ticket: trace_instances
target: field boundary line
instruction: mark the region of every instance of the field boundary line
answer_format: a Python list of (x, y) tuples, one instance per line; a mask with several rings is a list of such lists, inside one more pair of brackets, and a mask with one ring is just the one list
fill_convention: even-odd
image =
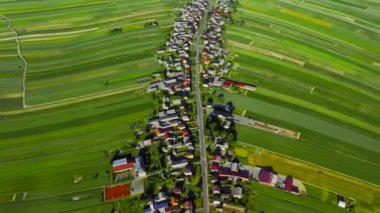
[(24, 65), (23, 67), (22, 82), (22, 102), (23, 108), (25, 108), (27, 107), (25, 99), (26, 91), (26, 90), (25, 86), (26, 82), (27, 62), (25, 58), (22, 56), (20, 48), (20, 44), (18, 39), (18, 35), (17, 31), (12, 28), (12, 20), (7, 17), (3, 15), (0, 15), (1, 17), (5, 18), (8, 22), (7, 28), (14, 33), (14, 38), (17, 45), (17, 51), (19, 56), (22, 60)]
[(96, 93), (80, 96), (74, 98), (70, 98), (57, 101), (40, 104), (36, 105), (30, 106), (24, 109), (10, 111), (0, 112), (0, 116), (15, 115), (25, 113), (32, 112), (49, 109), (79, 103), (110, 96), (116, 95), (127, 92), (133, 91), (144, 88), (144, 87), (148, 84), (144, 83), (142, 84), (138, 84), (117, 89), (115, 89), (103, 92)]
[(358, 178), (352, 176), (330, 169), (327, 168), (314, 163), (313, 163), (303, 160), (296, 158), (283, 154), (266, 149), (255, 145), (250, 144), (240, 141), (235, 141), (246, 146), (249, 146), (257, 148), (262, 149), (270, 153), (278, 155), (285, 158), (307, 164), (318, 167), (324, 170), (337, 174), (361, 183), (364, 184), (371, 185), (369, 186), (376, 187), (378, 191), (380, 189), (380, 185), (375, 184)]

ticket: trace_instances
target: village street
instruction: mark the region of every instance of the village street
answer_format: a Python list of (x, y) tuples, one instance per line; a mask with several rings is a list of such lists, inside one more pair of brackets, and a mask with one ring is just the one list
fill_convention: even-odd
[(213, 4), (209, 2), (207, 10), (204, 17), (196, 39), (195, 48), (196, 55), (195, 62), (195, 79), (196, 93), (197, 115), (198, 129), (199, 139), (199, 143), (201, 159), (202, 176), (203, 200), (203, 212), (208, 213), (209, 211), (209, 205), (208, 184), (207, 173), (208, 169), (207, 164), (206, 152), (204, 136), (202, 106), (200, 91), (200, 87), (199, 80), (200, 76), (199, 71), (200, 68), (199, 63), (200, 60), (199, 45), (205, 27), (208, 20), (209, 13)]

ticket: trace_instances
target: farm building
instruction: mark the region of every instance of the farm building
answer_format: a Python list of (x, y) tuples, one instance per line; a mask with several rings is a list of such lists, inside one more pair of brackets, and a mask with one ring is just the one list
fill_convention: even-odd
[(263, 169), (261, 169), (258, 179), (259, 183), (266, 185), (275, 186), (275, 185), (277, 182), (277, 175), (270, 171)]
[(123, 159), (118, 159), (113, 161), (112, 164), (112, 169), (113, 173), (118, 173), (133, 169), (135, 164), (135, 162), (128, 162), (127, 158), (121, 158)]

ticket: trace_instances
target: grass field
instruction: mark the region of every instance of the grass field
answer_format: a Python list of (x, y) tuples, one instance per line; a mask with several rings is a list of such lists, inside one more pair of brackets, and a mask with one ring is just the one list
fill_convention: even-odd
[(258, 184), (259, 183), (250, 183), (250, 192), (249, 197), (251, 201), (248, 206), (249, 212), (270, 212), (268, 213), (277, 212), (295, 213), (298, 212), (309, 212), (311, 213), (316, 212), (346, 212), (346, 211), (335, 206), (321, 201), (317, 199), (311, 197), (305, 196), (298, 196), (276, 189)]
[[(376, 65), (380, 55), (380, 46), (377, 42), (380, 28), (378, 3), (367, 1), (356, 2), (347, 0), (341, 1), (294, 1), (242, 0), (235, 19), (244, 20), (244, 24), (235, 24), (228, 27), (225, 36), (228, 48), (237, 55), (238, 70), (230, 73), (229, 78), (258, 85), (257, 91), (246, 96), (225, 93), (225, 101), (232, 100), (240, 110), (247, 110), (246, 116), (286, 128), (301, 132), (301, 139), (296, 141), (250, 128), (246, 126), (238, 125), (238, 140), (315, 164), (379, 185), (380, 175), (380, 119), (378, 111), (380, 104), (380, 84), (379, 80), (380, 68)], [(375, 187), (354, 187), (349, 184), (329, 182), (330, 178), (326, 176), (311, 180), (314, 176), (307, 177), (300, 173), (299, 178), (341, 193), (347, 193), (362, 200), (356, 211), (361, 212), (369, 212), (379, 207), (377, 202), (379, 195), (373, 191)], [(277, 196), (258, 196), (256, 205), (249, 207), (255, 211), (278, 212), (314, 212), (303, 207), (291, 205)], [(301, 171), (298, 164), (290, 168), (286, 161), (267, 157), (262, 163), (274, 166), (279, 172), (294, 174)], [(330, 192), (322, 190), (319, 195), (331, 203)], [(250, 155), (243, 150), (236, 153), (243, 157)], [(333, 212), (330, 210), (318, 210), (324, 212)], [(322, 199), (317, 197), (316, 192), (313, 198)], [(309, 190), (313, 186), (307, 186)]]
[[(18, 212), (48, 210), (61, 211), (94, 205), (99, 205), (102, 201), (101, 188), (109, 183), (108, 173), (110, 157), (106, 155), (107, 151), (125, 147), (133, 139), (134, 123), (145, 118), (151, 113), (152, 103), (150, 96), (140, 96), (135, 92), (131, 92), (78, 104), (47, 110), (18, 115), (1, 117), (0, 126), (0, 135), (2, 139), (0, 155), (0, 166), (2, 171), (0, 175), (1, 188), (0, 194), (27, 192), (26, 201), (7, 204), (0, 204), (0, 208), (9, 212)], [(73, 195), (83, 195), (84, 199), (78, 202), (70, 201)], [(83, 176), (84, 180), (77, 184), (73, 183), (74, 175)], [(98, 179), (93, 178), (98, 172)]]
[[(137, 83), (137, 79), (148, 76), (160, 69), (155, 57), (155, 53), (158, 47), (164, 40), (166, 30), (172, 23), (184, 1), (179, 0), (115, 1), (96, 0), (92, 1), (77, 0), (63, 1), (0, 1), (0, 169), (0, 212), (110, 212), (115, 203), (102, 203), (102, 188), (110, 183), (109, 175), (111, 152), (119, 148), (124, 149), (134, 138), (133, 133), (136, 122), (145, 121), (152, 112), (153, 103), (149, 95), (141, 95), (145, 85)], [(22, 61), (18, 54), (14, 34), (11, 29), (17, 31), (21, 52), (28, 62), (26, 77), (26, 97), (27, 109), (22, 109)], [(123, 210), (140, 211), (141, 206), (132, 206), (127, 201), (119, 206)], [(83, 181), (74, 185), (74, 176), (83, 176)], [(114, 27), (122, 28), (122, 32), (110, 33)], [(146, 23), (158, 21), (159, 26), (147, 26)], [(80, 201), (71, 201), (75, 195), (80, 197)], [(11, 21), (10, 30), (7, 18)]]
[[(108, 1), (98, 0), (94, 1), (73, 0), (69, 1), (55, 1), (53, 5), (47, 1), (41, 1), (27, 4), (25, 1), (1, 3), (0, 13), (12, 20), (12, 28), (17, 30), (22, 52), (28, 63), (26, 79), (26, 101), (28, 105), (32, 105), (50, 102), (117, 88), (128, 85), (135, 84), (138, 78), (145, 77), (160, 69), (154, 55), (160, 43), (164, 41), (164, 33), (167, 26), (171, 25), (182, 1), (160, 0), (136, 1)], [(21, 89), (20, 80), (21, 76), (17, 63), (20, 59), (16, 54), (16, 47), (13, 36), (6, 30), (5, 19), (0, 19), (0, 41), (7, 46), (1, 45), (1, 57), (9, 56), (0, 61), (1, 72), (0, 77), (5, 83), (0, 85), (4, 87), (11, 84), (11, 88), (2, 91), (0, 95), (1, 101), (10, 103), (1, 107), (8, 110), (14, 102), (14, 108), (21, 107), (10, 96)], [(123, 28), (123, 32), (111, 34), (110, 30), (115, 27)], [(145, 23), (156, 21), (161, 25), (144, 27)], [(11, 82), (10, 77), (16, 82)]]
[(238, 125), (238, 140), (309, 162), (379, 185), (380, 181), (380, 101), (380, 67), (376, 65), (380, 57), (379, 30), (380, 32), (379, 4), (372, 1), (357, 2), (349, 0), (338, 1), (328, 0), (321, 1), (313, 0), (308, 1), (262, 0), (241, 0), (235, 18), (236, 22), (227, 27), (225, 39), (228, 47), (237, 57), (238, 69), (229, 73), (227, 77), (241, 81), (258, 85), (257, 91), (244, 95), (225, 93), (225, 101), (233, 101), (239, 110), (247, 110), (246, 116), (296, 131), (301, 133), (301, 139), (297, 141), (258, 131), (246, 126)]
[(20, 58), (17, 53), (16, 44), (14, 40), (3, 40), (4, 38), (13, 37), (14, 35), (8, 28), (8, 21), (4, 18), (0, 16), (0, 104), (0, 110), (7, 109), (18, 108), (15, 106), (21, 106), (21, 85), (22, 63)]

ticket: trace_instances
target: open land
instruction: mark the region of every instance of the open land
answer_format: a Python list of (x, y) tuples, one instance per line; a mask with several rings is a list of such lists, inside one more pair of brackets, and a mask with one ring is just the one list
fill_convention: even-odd
[[(303, 133), (299, 142), (272, 136), (238, 125), (239, 140), (320, 165), (379, 185), (380, 157), (380, 118), (377, 112), (380, 104), (378, 75), (380, 71), (372, 62), (379, 56), (379, 43), (374, 41), (377, 31), (378, 21), (372, 17), (377, 17), (373, 10), (364, 10), (352, 6), (350, 12), (346, 1), (338, 3), (327, 1), (320, 3), (316, 1), (299, 2), (295, 1), (246, 1), (242, 0), (235, 20), (244, 20), (244, 23), (231, 25), (226, 32), (227, 44), (237, 56), (236, 61), (239, 65), (237, 71), (228, 74), (232, 78), (256, 84), (259, 88), (254, 92), (250, 92), (245, 96), (237, 94), (225, 93), (225, 98), (234, 102), (238, 108), (247, 110), (246, 116)], [(357, 21), (351, 22), (343, 17), (351, 17)], [(364, 2), (369, 7), (376, 3)], [(303, 62), (301, 65), (290, 58)], [(276, 52), (271, 55), (266, 51)], [(322, 24), (316, 22), (321, 19)]]
[[(41, 1), (37, 3), (13, 2), (1, 2), (0, 14), (12, 20), (12, 28), (17, 31), (22, 54), (28, 62), (26, 78), (26, 100), (28, 107), (22, 110), (22, 62), (18, 54), (14, 36), (7, 27), (8, 21), (0, 16), (0, 111), (0, 134), (1, 141), (0, 162), (1, 166), (0, 212), (83, 211), (109, 212), (114, 203), (103, 203), (102, 196), (103, 187), (110, 184), (110, 162), (116, 149), (125, 149), (134, 139), (134, 129), (151, 115), (153, 104), (149, 95), (143, 95), (142, 83), (137, 80), (159, 70), (154, 54), (164, 37), (167, 26), (171, 25), (182, 1), (89, 1), (55, 1), (53, 5), (47, 1)], [(130, 209), (137, 212), (142, 206), (131, 206), (133, 202), (129, 200), (120, 204), (120, 209)], [(123, 33), (110, 33), (113, 28), (121, 28)], [(148, 26), (144, 24), (157, 21), (159, 26)], [(74, 184), (75, 176), (81, 177), (81, 183)], [(79, 201), (72, 201), (76, 197), (80, 197)]]
[[(166, 28), (172, 23), (181, 1), (161, 1), (157, 0), (141, 1), (80, 1), (59, 1), (49, 5), (42, 1), (37, 4), (14, 3), (14, 2), (3, 3), (0, 12), (12, 21), (12, 28), (18, 32), (18, 39), (21, 45), (21, 51), (28, 63), (28, 67), (26, 75), (26, 104), (30, 106), (112, 89), (135, 84), (137, 79), (148, 76), (160, 68), (155, 61), (154, 53), (164, 38)], [(5, 83), (0, 85), (8, 88), (0, 94), (1, 101), (12, 103), (1, 107), (5, 109), (20, 107), (20, 98), (22, 71), (19, 66), (21, 59), (17, 55), (16, 47), (13, 34), (6, 27), (6, 20), (0, 18), (0, 39), (1, 45), (2, 57), (6, 57), (2, 62), (2, 70), (1, 78)], [(123, 33), (111, 33), (110, 30), (117, 27), (123, 29)], [(157, 21), (160, 26), (145, 26), (144, 23)], [(9, 78), (14, 79), (12, 85)]]
[[(308, 162), (339, 173), (337, 183), (331, 182), (326, 184), (330, 179), (328, 174), (322, 174), (326, 179), (313, 181), (307, 177), (295, 176), (303, 181), (328, 190), (322, 194), (334, 192), (361, 199), (363, 208), (358, 205), (357, 211), (376, 211), (379, 207), (377, 190), (380, 183), (380, 119), (378, 111), (380, 104), (380, 95), (379, 68), (376, 64), (380, 54), (380, 47), (378, 41), (379, 21), (378, 4), (371, 1), (364, 1), (359, 4), (351, 1), (292, 1), (242, 0), (235, 16), (235, 23), (228, 25), (225, 36), (227, 46), (235, 55), (235, 68), (223, 77), (256, 85), (257, 91), (232, 93), (216, 90), (216, 94), (224, 94), (224, 102), (232, 101), (239, 112), (244, 112), (246, 117), (300, 132), (301, 136), (299, 140), (290, 139), (242, 125), (237, 124), (238, 141), (278, 153), (303, 162)], [(271, 157), (262, 162), (266, 166), (272, 166), (281, 173), (292, 174), (305, 171), (298, 165), (291, 167), (282, 161)], [(282, 208), (276, 209), (275, 205), (251, 208), (255, 210), (278, 211)], [(341, 180), (347, 175), (353, 181), (359, 179), (366, 187)], [(307, 211), (301, 209), (287, 210), (291, 212)], [(352, 190), (356, 187), (366, 191)], [(312, 185), (306, 187), (312, 191)], [(330, 201), (336, 197), (330, 195)], [(267, 197), (261, 200), (267, 202)]]

